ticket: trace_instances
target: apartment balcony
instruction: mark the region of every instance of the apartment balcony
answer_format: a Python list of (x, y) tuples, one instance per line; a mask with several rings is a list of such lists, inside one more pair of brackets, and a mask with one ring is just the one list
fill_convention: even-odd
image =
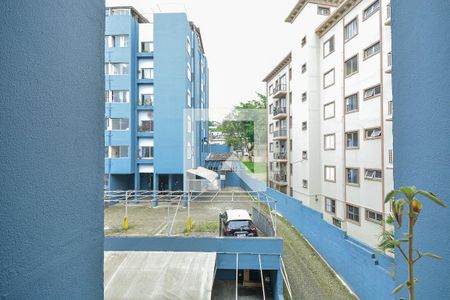
[(142, 110), (149, 109), (153, 109), (153, 104), (154, 106), (153, 99), (153, 94), (152, 97), (145, 97), (138, 99), (137, 104), (138, 104), (137, 109)]
[(287, 179), (287, 175), (285, 171), (277, 171), (279, 172), (274, 172), (271, 177), (271, 181), (281, 186), (287, 186), (288, 184)]
[(273, 110), (273, 119), (285, 119), (287, 116), (287, 111), (286, 107), (280, 106), (278, 107), (274, 107)]
[(276, 161), (283, 162), (287, 162), (288, 158), (287, 157), (287, 153), (285, 152), (277, 152), (273, 153), (273, 159)]
[(147, 121), (141, 121), (138, 127), (138, 136), (142, 136), (149, 137), (153, 135), (154, 129), (154, 125), (153, 121), (149, 120)]
[(387, 7), (387, 17), (384, 24), (387, 26), (390, 26), (391, 24), (391, 4), (388, 4)]
[(287, 91), (287, 85), (285, 84), (279, 84), (273, 88), (272, 97), (275, 98), (282, 98), (286, 97)]
[(281, 130), (274, 131), (273, 134), (273, 139), (276, 140), (283, 140), (287, 139), (287, 131), (288, 133), (287, 129), (279, 129)]

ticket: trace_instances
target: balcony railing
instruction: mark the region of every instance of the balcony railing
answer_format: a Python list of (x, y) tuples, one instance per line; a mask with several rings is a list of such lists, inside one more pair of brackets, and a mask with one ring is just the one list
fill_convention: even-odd
[(273, 133), (273, 137), (275, 138), (282, 137), (286, 137), (287, 135), (287, 129), (282, 129), (280, 130), (274, 131)]
[(273, 88), (272, 95), (275, 95), (280, 92), (286, 92), (287, 90), (287, 85), (285, 84), (279, 84), (277, 85)]
[(273, 115), (274, 117), (280, 114), (286, 114), (287, 111), (285, 106), (280, 106), (278, 107), (274, 107), (273, 110)]
[(272, 176), (272, 180), (278, 182), (282, 183), (286, 183), (287, 181), (287, 177), (286, 172), (282, 171), (278, 172), (275, 172)]
[(287, 158), (287, 153), (285, 152), (277, 152), (273, 153), (273, 158), (277, 160), (286, 160)]

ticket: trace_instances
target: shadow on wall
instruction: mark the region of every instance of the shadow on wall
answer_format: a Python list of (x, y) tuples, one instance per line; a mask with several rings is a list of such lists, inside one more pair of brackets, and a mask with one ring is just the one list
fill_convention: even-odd
[(276, 206), (277, 211), (301, 233), (361, 299), (395, 299), (391, 292), (396, 285), (392, 276), (394, 269), (394, 260), (384, 254), (380, 254), (375, 250), (346, 235), (346, 232), (324, 221), (322, 214), (302, 204), (302, 202), (268, 187), (262, 182), (253, 178), (248, 174), (243, 172), (232, 176), (240, 177), (241, 187), (248, 191), (262, 191), (253, 195), (263, 201), (266, 195), (273, 198), (277, 201)]

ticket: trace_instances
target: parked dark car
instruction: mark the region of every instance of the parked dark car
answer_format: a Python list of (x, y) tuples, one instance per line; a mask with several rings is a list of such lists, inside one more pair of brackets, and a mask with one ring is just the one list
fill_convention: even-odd
[(220, 220), (222, 229), (221, 233), (225, 236), (248, 237), (257, 237), (257, 230), (256, 226), (252, 222), (250, 214), (246, 210), (240, 209), (234, 209), (232, 210), (226, 210), (224, 213), (220, 214)]

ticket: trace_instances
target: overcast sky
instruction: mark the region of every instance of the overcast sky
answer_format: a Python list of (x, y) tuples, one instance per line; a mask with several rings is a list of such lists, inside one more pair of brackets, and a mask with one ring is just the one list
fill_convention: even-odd
[(265, 87), (262, 80), (289, 51), (289, 36), (290, 27), (284, 20), (298, 0), (158, 0), (106, 0), (107, 6), (120, 5), (132, 5), (150, 20), (152, 12), (160, 12), (185, 11), (190, 19), (200, 28), (207, 58), (209, 62), (210, 80), (210, 119), (219, 120), (236, 105), (240, 102), (256, 98), (256, 92), (265, 93)]

